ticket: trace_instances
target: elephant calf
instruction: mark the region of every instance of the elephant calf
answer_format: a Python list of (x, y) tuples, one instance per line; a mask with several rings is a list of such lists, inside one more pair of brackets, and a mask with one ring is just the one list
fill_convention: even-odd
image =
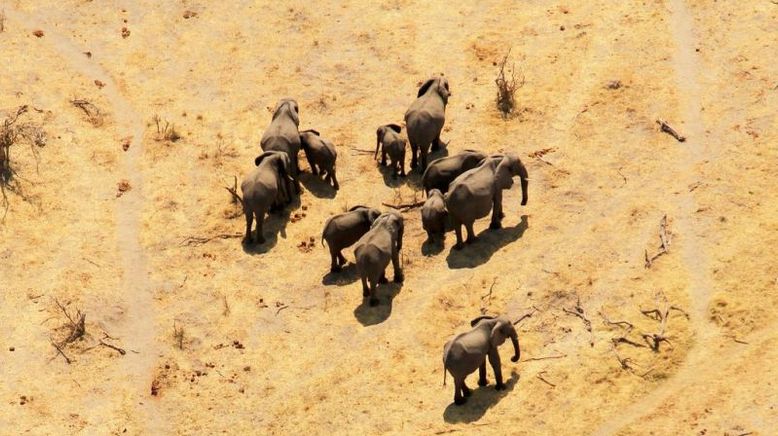
[(406, 175), (404, 166), (406, 147), (406, 140), (400, 135), (401, 131), (401, 126), (394, 124), (388, 124), (382, 126), (377, 129), (377, 138), (376, 149), (374, 159), (378, 157), (379, 147), (381, 147), (381, 159), (380, 164), (383, 166), (387, 165), (387, 154), (391, 160), (391, 165), (393, 172), (393, 177), (397, 177), (398, 173), (401, 177)]
[(443, 195), (439, 189), (433, 189), (428, 193), (428, 197), (421, 209), (422, 223), (423, 229), (427, 232), (429, 241), (434, 241), (437, 237), (442, 241), (444, 237), (447, 214), (445, 207), (445, 203)]
[(445, 344), (443, 356), (444, 370), (444, 386), (447, 370), (454, 379), (455, 385), (454, 404), (459, 405), (464, 404), (471, 391), (465, 384), (465, 378), (477, 369), (479, 370), (479, 386), (487, 386), (486, 371), (486, 359), (487, 355), (494, 372), (497, 390), (505, 389), (502, 376), (500, 359), (498, 347), (504, 343), (506, 338), (510, 338), (514, 347), (514, 354), (511, 358), (511, 362), (517, 362), (520, 357), (520, 350), (517, 333), (512, 322), (505, 316), (494, 317), (490, 316), (481, 316), (471, 321), (472, 330), (468, 332), (457, 335)]
[(338, 158), (338, 153), (335, 149), (335, 144), (326, 139), (322, 138), (317, 131), (312, 129), (300, 132), (300, 144), (311, 167), (311, 172), (315, 175), (321, 174), (328, 183), (331, 183), (333, 188), (337, 190), (339, 188), (338, 179), (335, 175), (335, 162)]
[(346, 260), (341, 251), (357, 242), (363, 235), (369, 231), (373, 223), (381, 214), (379, 210), (362, 206), (354, 206), (346, 212), (329, 218), (325, 223), (322, 235), (322, 243), (326, 240), (331, 256), (331, 272), (334, 273), (340, 271)]
[(363, 297), (370, 297), (369, 303), (371, 307), (378, 304), (376, 293), (377, 283), (386, 283), (385, 271), (390, 261), (392, 262), (394, 271), (394, 280), (397, 284), (403, 281), (403, 275), (399, 259), (400, 252), (402, 248), (402, 241), (404, 228), (403, 219), (399, 213), (392, 211), (381, 214), (374, 222), (370, 230), (356, 242), (355, 252), (356, 264), (362, 283), (363, 291)]
[(482, 152), (471, 150), (466, 150), (455, 155), (437, 159), (431, 162), (423, 174), (422, 179), (422, 185), (427, 194), (433, 189), (437, 189), (444, 193), (448, 191), (450, 183), (463, 173), (478, 166), (487, 156)]

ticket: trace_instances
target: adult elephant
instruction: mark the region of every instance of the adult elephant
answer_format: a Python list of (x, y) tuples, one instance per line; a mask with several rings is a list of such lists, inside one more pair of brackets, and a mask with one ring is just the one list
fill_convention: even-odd
[(298, 129), (299, 123), (299, 107), (296, 101), (290, 98), (284, 98), (279, 100), (274, 110), (272, 121), (264, 133), (261, 140), (260, 144), (262, 151), (278, 151), (286, 153), (289, 157), (291, 164), (290, 172), (294, 185), (296, 194), (300, 194), (301, 190), (298, 176), (299, 172), (298, 156), (301, 145), (300, 133)]
[(329, 248), (331, 259), (331, 273), (335, 273), (340, 271), (342, 266), (346, 264), (346, 260), (341, 251), (357, 242), (363, 235), (369, 231), (373, 223), (381, 214), (380, 210), (359, 205), (353, 207), (346, 212), (330, 217), (325, 223), (322, 234), (322, 244), (325, 240)]
[(441, 147), (440, 133), (445, 121), (445, 111), (448, 99), (451, 95), (448, 80), (444, 77), (433, 77), (423, 83), (418, 92), (417, 98), (411, 105), (405, 114), (406, 129), (412, 152), (411, 167), (415, 168), (418, 164), (417, 155), (420, 155), (421, 165), (421, 172), (427, 167), (427, 155), (431, 145), (434, 152)]
[(474, 220), (487, 216), (491, 209), (492, 213), (490, 229), (501, 229), (502, 211), (502, 190), (510, 189), (513, 184), (512, 177), (519, 176), (521, 180), (522, 196), (521, 204), (526, 205), (528, 198), (528, 175), (525, 167), (518, 157), (508, 154), (496, 154), (484, 159), (479, 166), (463, 173), (450, 184), (449, 191), (445, 196), (446, 208), (452, 218), (457, 240), (454, 249), (461, 249), (463, 245), (461, 227), (465, 226), (467, 233), (467, 243), (473, 243), (476, 239), (473, 229)]
[(288, 174), (290, 170), (290, 162), (287, 154), (279, 151), (269, 151), (261, 154), (255, 160), (256, 167), (245, 177), (241, 184), (241, 190), (243, 194), (242, 203), (246, 220), (246, 231), (244, 239), (244, 243), (252, 243), (253, 239), (251, 235), (253, 220), (257, 220), (256, 232), (258, 244), (264, 243), (263, 226), (265, 214), (275, 207), (283, 206), (288, 200), (287, 186), (288, 182)]
[(486, 158), (486, 154), (475, 150), (466, 150), (455, 155), (437, 159), (431, 162), (424, 172), (422, 178), (422, 184), (424, 189), (427, 194), (433, 189), (439, 189), (443, 194), (447, 192), (451, 182), (461, 174), (479, 165), (482, 160)]
[(472, 392), (465, 384), (465, 378), (477, 369), (479, 370), (479, 386), (487, 386), (486, 371), (486, 357), (488, 357), (494, 372), (497, 391), (505, 389), (502, 376), (500, 357), (498, 347), (504, 343), (507, 337), (511, 339), (514, 349), (514, 354), (511, 358), (511, 362), (517, 362), (520, 357), (520, 350), (517, 333), (512, 322), (505, 316), (481, 316), (471, 321), (472, 331), (459, 334), (445, 344), (443, 356), (444, 368), (444, 385), (447, 370), (454, 377), (455, 387), (454, 401), (456, 405), (463, 405)]
[(369, 306), (376, 306), (379, 301), (376, 296), (376, 290), (378, 283), (386, 283), (385, 271), (391, 261), (394, 272), (394, 282), (401, 283), (404, 278), (400, 262), (400, 254), (404, 230), (403, 217), (397, 212), (391, 211), (381, 214), (373, 223), (371, 229), (360, 238), (355, 245), (355, 256), (357, 269), (361, 279), (363, 290), (363, 297), (369, 297)]

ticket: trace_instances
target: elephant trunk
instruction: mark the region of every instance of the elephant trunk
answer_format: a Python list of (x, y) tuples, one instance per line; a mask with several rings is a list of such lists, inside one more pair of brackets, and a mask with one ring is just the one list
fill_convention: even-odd
[(519, 360), (520, 356), (520, 349), (518, 339), (516, 334), (514, 334), (511, 338), (514, 348), (514, 356), (510, 358), (512, 362), (516, 362)]
[(522, 200), (521, 205), (526, 205), (528, 200), (528, 173), (526, 168), (523, 163), (519, 162), (519, 175), (521, 182), (522, 196)]

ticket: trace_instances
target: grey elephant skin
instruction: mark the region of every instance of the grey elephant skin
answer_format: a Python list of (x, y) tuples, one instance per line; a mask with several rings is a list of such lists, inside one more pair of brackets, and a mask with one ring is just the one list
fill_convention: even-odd
[(381, 214), (379, 210), (362, 206), (355, 206), (348, 211), (329, 218), (325, 223), (322, 234), (322, 244), (325, 240), (329, 248), (331, 259), (331, 272), (335, 273), (340, 271), (346, 260), (341, 251), (357, 242), (363, 235), (369, 231), (373, 223)]
[(442, 241), (444, 237), (446, 224), (447, 214), (445, 207), (445, 203), (443, 195), (439, 189), (432, 189), (429, 193), (427, 199), (421, 208), (422, 226), (427, 233), (429, 241), (433, 241), (437, 240)]
[(401, 135), (401, 126), (394, 124), (389, 124), (378, 127), (377, 131), (377, 136), (376, 149), (374, 159), (377, 159), (380, 147), (381, 157), (380, 166), (387, 166), (387, 154), (391, 161), (390, 165), (392, 169), (393, 177), (402, 176), (406, 176), (404, 163), (406, 150), (406, 141)]
[(477, 369), (479, 370), (479, 386), (487, 386), (486, 371), (486, 359), (487, 355), (494, 372), (497, 391), (505, 389), (502, 376), (500, 358), (498, 347), (504, 343), (506, 338), (510, 338), (514, 347), (514, 354), (511, 358), (511, 362), (517, 362), (520, 357), (520, 350), (517, 333), (512, 322), (505, 316), (494, 317), (490, 316), (481, 316), (471, 321), (472, 330), (457, 335), (444, 345), (443, 359), (444, 367), (444, 385), (447, 370), (452, 376), (455, 384), (454, 403), (458, 405), (464, 404), (472, 391), (465, 385), (465, 378)]
[(411, 167), (415, 168), (418, 164), (419, 154), (421, 163), (421, 172), (427, 167), (427, 155), (431, 146), (433, 152), (441, 147), (440, 133), (445, 122), (445, 111), (448, 99), (451, 95), (448, 80), (444, 77), (433, 77), (423, 83), (418, 92), (417, 98), (411, 105), (405, 114), (406, 129), (412, 152)]
[(300, 137), (301, 147), (305, 153), (306, 158), (313, 174), (323, 176), (326, 182), (332, 185), (335, 190), (339, 190), (339, 185), (336, 175), (336, 168), (337, 152), (334, 144), (330, 141), (321, 137), (318, 131), (312, 129), (300, 132)]
[(357, 269), (362, 282), (363, 292), (363, 297), (369, 297), (370, 307), (379, 304), (376, 294), (377, 284), (386, 282), (385, 271), (391, 260), (394, 271), (394, 282), (399, 283), (403, 281), (403, 274), (399, 260), (404, 229), (403, 217), (398, 213), (393, 211), (384, 213), (375, 220), (370, 230), (357, 241), (354, 251)]
[(522, 197), (521, 205), (526, 205), (528, 197), (528, 176), (526, 168), (518, 158), (512, 155), (504, 154), (497, 154), (484, 159), (479, 166), (463, 173), (454, 180), (449, 187), (449, 191), (445, 196), (446, 208), (451, 216), (457, 239), (456, 249), (461, 249), (463, 245), (461, 226), (465, 226), (467, 233), (467, 243), (474, 242), (476, 238), (473, 229), (474, 220), (487, 216), (491, 209), (492, 213), (490, 229), (501, 229), (502, 211), (502, 190), (510, 189), (513, 184), (513, 177), (517, 176), (521, 177)]
[(253, 239), (251, 233), (253, 221), (255, 218), (257, 222), (256, 230), (257, 242), (264, 243), (263, 226), (265, 214), (273, 208), (283, 207), (290, 200), (290, 194), (288, 190), (290, 163), (288, 154), (277, 151), (269, 151), (263, 153), (255, 159), (255, 168), (241, 181), (242, 201), (246, 222), (246, 231), (244, 239), (244, 243), (252, 243)]
[(298, 130), (299, 122), (299, 107), (296, 100), (289, 98), (280, 99), (274, 110), (272, 121), (264, 133), (261, 139), (260, 146), (263, 151), (278, 151), (286, 153), (289, 157), (291, 163), (290, 174), (293, 180), (295, 191), (298, 195), (301, 191), (298, 174), (299, 174), (298, 154), (301, 147), (300, 135)]
[(487, 156), (486, 154), (478, 151), (470, 150), (466, 150), (455, 155), (434, 160), (429, 165), (424, 172), (422, 178), (422, 184), (426, 194), (432, 189), (437, 189), (444, 193), (448, 191), (450, 183), (463, 173), (478, 166)]

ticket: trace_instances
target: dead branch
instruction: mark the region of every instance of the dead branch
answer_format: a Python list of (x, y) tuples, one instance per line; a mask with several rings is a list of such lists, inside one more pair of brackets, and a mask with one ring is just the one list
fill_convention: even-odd
[(646, 347), (646, 345), (639, 343), (633, 341), (628, 338), (624, 337), (617, 337), (619, 338), (614, 338), (613, 337), (612, 342), (614, 346), (618, 346), (618, 344), (623, 343), (631, 345), (637, 347)]
[(660, 243), (659, 252), (652, 257), (649, 257), (647, 250), (645, 250), (645, 268), (650, 268), (655, 260), (661, 256), (665, 254), (669, 253), (670, 238), (667, 231), (667, 216), (666, 213), (660, 221), (660, 229), (659, 233)]
[[(658, 293), (656, 297), (657, 308), (649, 310), (641, 310), (641, 313), (650, 318), (660, 322), (659, 332), (653, 333), (643, 333), (641, 336), (651, 349), (655, 352), (659, 352), (659, 347), (662, 342), (665, 342), (672, 347), (671, 343), (666, 335), (666, 325), (670, 310), (670, 306), (665, 296)], [(660, 294), (664, 302), (664, 308), (660, 310), (659, 307), (659, 302)]]
[(603, 319), (604, 323), (607, 325), (615, 325), (621, 327), (625, 329), (629, 332), (634, 328), (633, 324), (627, 321), (621, 320), (623, 321), (613, 321), (608, 318), (603, 311), (599, 311), (599, 313)]
[(384, 202), (381, 203), (382, 205), (396, 209), (402, 211), (400, 212), (405, 212), (414, 208), (421, 207), (426, 201), (417, 201), (412, 203), (398, 204), (391, 204)]
[[(492, 292), (497, 280), (497, 277), (495, 276), (491, 285), (490, 285), (488, 293), (482, 296), (481, 295), (481, 299), (482, 305), (480, 310), (482, 315), (487, 313), (488, 307), (491, 304)], [(484, 300), (487, 300), (485, 304), (484, 305)]]
[(542, 375), (547, 373), (547, 371), (542, 371), (537, 374), (536, 373), (536, 377), (553, 388), (557, 387), (556, 386), (556, 385), (550, 382), (543, 377), (544, 376)]
[(82, 110), (91, 124), (96, 127), (102, 126), (104, 120), (103, 114), (97, 106), (85, 99), (75, 99), (71, 101), (72, 105)]
[(57, 345), (61, 346), (71, 343), (80, 338), (85, 334), (85, 314), (81, 313), (77, 308), (76, 312), (75, 319), (68, 312), (62, 304), (56, 299), (54, 299), (55, 302), (69, 321), (69, 325), (66, 326), (70, 328), (70, 334), (62, 341)]
[(551, 359), (557, 359), (567, 357), (567, 355), (565, 354), (559, 354), (561, 355), (556, 355), (548, 356), (533, 358), (524, 359), (523, 362), (534, 361), (544, 360)]
[(624, 167), (621, 167), (617, 169), (617, 172), (622, 178), (625, 186), (627, 183), (627, 179), (621, 171), (621, 169)]
[(522, 321), (527, 318), (531, 318), (533, 314), (537, 312), (539, 310), (534, 306), (532, 306), (532, 311), (525, 314), (520, 317), (515, 321), (514, 320), (513, 325), (517, 325)]
[(622, 358), (617, 352), (615, 344), (614, 343), (612, 350), (620, 365), (622, 369), (632, 372), (633, 370), (632, 364), (633, 365), (634, 364), (631, 358), (627, 357), (626, 358)]
[(375, 151), (373, 150), (361, 149), (351, 147), (353, 148), (350, 148), (352, 152), (359, 154), (368, 154), (373, 155)]
[(660, 129), (661, 131), (669, 134), (674, 137), (677, 141), (681, 142), (685, 142), (686, 138), (682, 136), (667, 123), (663, 120), (657, 118), (656, 123), (660, 125)]
[(62, 356), (66, 361), (67, 364), (71, 364), (73, 362), (64, 352), (61, 347), (52, 340), (50, 342), (53, 347), (57, 350), (58, 354)]
[(237, 193), (237, 176), (233, 176), (233, 185), (232, 187), (226, 186), (223, 187), (231, 194), (232, 198), (232, 204), (239, 204), (243, 207), (243, 200), (241, 196)]
[(100, 340), (99, 343), (101, 345), (112, 349), (118, 352), (122, 355), (126, 355), (126, 351), (125, 350), (121, 348), (107, 343), (102, 340)]
[(243, 234), (237, 233), (231, 234), (220, 234), (209, 237), (202, 237), (190, 236), (186, 238), (179, 243), (179, 246), (195, 246), (202, 245), (214, 240), (221, 239), (230, 239), (243, 237)]
[(592, 331), (591, 321), (585, 316), (585, 312), (580, 303), (580, 297), (578, 297), (576, 306), (571, 310), (566, 308), (562, 308), (563, 311), (567, 313), (577, 317), (581, 319), (584, 323), (586, 330), (591, 333)]

